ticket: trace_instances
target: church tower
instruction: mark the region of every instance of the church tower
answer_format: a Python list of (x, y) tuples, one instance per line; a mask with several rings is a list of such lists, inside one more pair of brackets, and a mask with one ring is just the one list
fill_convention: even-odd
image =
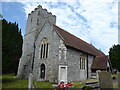
[(26, 27), (26, 31), (24, 37), (23, 43), (22, 56), (20, 59), (19, 64), (17, 76), (18, 78), (22, 78), (27, 79), (31, 70), (32, 65), (34, 56), (35, 42), (37, 38), (37, 37), (41, 31), (42, 29), (42, 28), (46, 22), (50, 22), (52, 24), (56, 24), (56, 17), (54, 14), (53, 16), (51, 12), (47, 12), (47, 10), (42, 8), (42, 7), (40, 4), (38, 7), (34, 9), (35, 10), (28, 14), (27, 24)]

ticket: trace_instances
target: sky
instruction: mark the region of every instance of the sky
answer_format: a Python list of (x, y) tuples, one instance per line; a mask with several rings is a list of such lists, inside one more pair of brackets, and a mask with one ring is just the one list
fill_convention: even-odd
[(115, 44), (115, 45), (118, 44), (118, 4), (119, 0), (1, 0), (2, 4), (2, 8), (0, 12), (2, 13), (3, 17), (4, 18), (8, 21), (13, 22), (17, 22), (19, 26), (22, 30), (22, 34), (24, 37), (26, 27), (26, 23), (28, 14), (32, 11), (39, 5), (40, 5), (44, 8), (45, 8), (54, 15), (56, 15), (57, 19), (56, 21), (56, 25), (73, 34), (83, 40), (91, 44), (102, 51), (106, 54), (108, 54), (110, 48)]

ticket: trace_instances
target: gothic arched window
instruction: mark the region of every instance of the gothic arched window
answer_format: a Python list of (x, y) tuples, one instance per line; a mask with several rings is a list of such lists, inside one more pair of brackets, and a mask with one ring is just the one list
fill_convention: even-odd
[(80, 59), (80, 69), (82, 70), (86, 70), (87, 65), (86, 67), (87, 64), (86, 61), (86, 57), (85, 56), (81, 56)]
[(41, 59), (48, 58), (49, 45), (48, 39), (47, 38), (43, 38), (41, 42), (40, 53), (40, 57)]

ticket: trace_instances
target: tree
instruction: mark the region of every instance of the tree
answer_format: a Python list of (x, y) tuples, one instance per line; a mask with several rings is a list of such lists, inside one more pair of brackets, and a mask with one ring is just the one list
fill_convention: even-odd
[(120, 45), (114, 45), (114, 46), (110, 48), (109, 54), (111, 63), (112, 64), (112, 68), (114, 68), (120, 71)]
[(0, 12), (0, 18), (3, 18), (3, 16)]
[(21, 29), (18, 28), (18, 23), (17, 25), (15, 21), (15, 23), (7, 22), (4, 18), (2, 21), (2, 73), (4, 74), (8, 73), (12, 73), (16, 74), (17, 72), (17, 70), (19, 62), (19, 58), (21, 57), (22, 53), (22, 45), (23, 39), (21, 33)]

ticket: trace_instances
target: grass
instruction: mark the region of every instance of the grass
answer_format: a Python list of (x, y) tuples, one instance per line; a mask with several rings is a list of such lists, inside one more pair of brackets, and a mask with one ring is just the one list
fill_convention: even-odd
[(53, 87), (51, 82), (46, 82), (34, 81), (35, 85), (35, 88), (55, 88)]
[(73, 83), (74, 85), (75, 86), (70, 88), (81, 88), (86, 84), (83, 82), (75, 82)]
[(20, 80), (16, 79), (16, 77), (15, 76), (11, 74), (6, 74), (8, 75), (3, 75), (2, 78), (2, 88), (22, 88), (20, 87), (25, 88), (29, 87), (27, 86), (28, 84), (28, 80)]
[[(117, 76), (117, 74), (112, 74), (112, 79), (113, 77), (116, 81), (118, 79)], [(118, 88), (118, 83), (113, 83), (113, 87), (116, 88)]]
[(72, 88), (80, 88), (84, 87), (85, 83), (88, 82), (98, 82), (98, 79), (87, 79), (87, 80), (80, 82), (76, 82), (72, 83), (74, 84), (74, 87)]
[(99, 82), (99, 80), (97, 79), (89, 79), (85, 80), (85, 82)]
[(118, 79), (117, 78), (117, 74), (112, 74), (112, 78)]
[[(3, 75), (2, 78), (2, 88), (28, 88), (28, 80), (21, 80), (17, 79), (14, 75), (10, 74), (6, 74), (8, 75)], [(35, 88), (47, 88), (45, 87), (49, 88), (53, 88), (52, 85), (52, 83), (48, 82), (43, 82), (35, 81), (34, 80)]]
[[(12, 74), (5, 74), (7, 75), (3, 75), (2, 78), (2, 88), (28, 88), (28, 80), (20, 80), (16, 78), (17, 77)], [(52, 84), (54, 83), (50, 82), (45, 81), (47, 82), (33, 81), (35, 86), (35, 88), (57, 88), (52, 86)], [(74, 87), (70, 87), (73, 88), (80, 88), (84, 86), (86, 84), (83, 82), (74, 82), (73, 85), (74, 83)]]
[[(1, 75), (0, 78), (1, 80), (2, 78), (2, 88), (28, 88), (28, 80), (20, 80), (16, 78), (17, 77), (12, 74), (6, 74), (8, 75), (3, 75), (1, 79)], [(54, 83), (50, 82), (46, 81), (47, 82), (33, 81), (35, 86), (35, 88), (56, 88), (51, 85)], [(98, 79), (88, 79), (82, 82), (73, 82), (74, 86), (70, 88), (82, 88), (84, 86), (86, 82), (98, 82)], [(118, 84), (115, 83), (113, 84), (114, 88), (118, 88)]]
[(116, 84), (113, 84), (113, 88), (118, 88), (118, 84), (114, 83)]

